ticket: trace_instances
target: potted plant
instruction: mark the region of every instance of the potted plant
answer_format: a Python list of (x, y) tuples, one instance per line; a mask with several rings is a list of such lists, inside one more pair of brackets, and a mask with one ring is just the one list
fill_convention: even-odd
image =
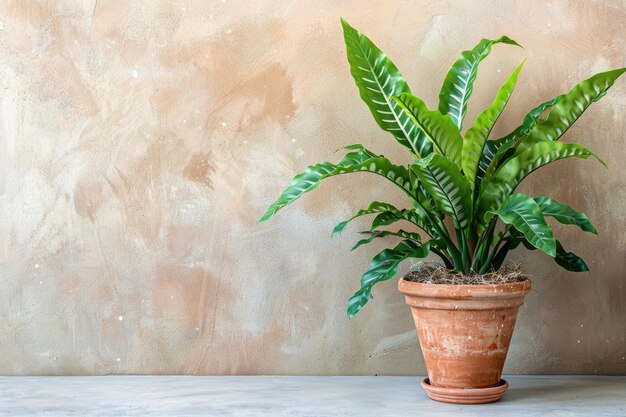
[[(373, 285), (394, 277), (402, 260), (413, 258), (423, 258), (431, 253), (441, 258), (441, 265), (423, 264), (399, 281), (399, 287), (412, 311), (429, 375), (421, 384), (433, 400), (461, 403), (480, 403), (497, 401), (508, 387), (501, 374), (519, 308), (531, 286), (527, 277), (517, 269), (502, 267), (509, 252), (521, 244), (531, 250), (540, 249), (568, 271), (588, 271), (585, 261), (573, 253), (567, 252), (554, 236), (546, 218), (577, 226), (584, 231), (597, 233), (587, 216), (548, 197), (534, 197), (514, 192), (520, 182), (533, 171), (552, 162), (566, 158), (594, 158), (604, 164), (596, 154), (581, 145), (561, 142), (560, 138), (592, 103), (602, 98), (626, 68), (600, 73), (574, 86), (571, 90), (532, 109), (516, 129), (504, 137), (491, 140), (490, 133), (510, 98), (524, 62), (515, 69), (500, 88), (494, 100), (463, 134), (464, 118), (480, 62), (488, 56), (494, 44), (520, 45), (505, 35), (496, 40), (483, 39), (473, 49), (463, 52), (445, 77), (436, 110), (429, 109), (423, 101), (413, 95), (398, 69), (385, 54), (366, 37), (342, 20), (350, 70), (361, 96), (380, 127), (391, 134), (410, 154), (413, 161), (406, 166), (398, 165), (359, 144), (346, 146), (347, 154), (337, 163), (326, 162), (311, 166), (295, 177), (259, 221), (265, 221), (306, 192), (315, 189), (323, 179), (336, 175), (358, 172), (374, 173), (391, 181), (409, 198), (410, 208), (397, 208), (386, 202), (374, 202), (335, 227), (332, 234), (340, 233), (353, 219), (370, 214), (376, 215), (367, 234), (354, 248), (387, 236), (401, 237), (400, 243), (377, 254), (361, 278), (361, 287), (348, 301), (348, 316), (352, 317), (371, 299)], [(410, 224), (412, 229), (390, 230), (381, 228), (402, 221)]]

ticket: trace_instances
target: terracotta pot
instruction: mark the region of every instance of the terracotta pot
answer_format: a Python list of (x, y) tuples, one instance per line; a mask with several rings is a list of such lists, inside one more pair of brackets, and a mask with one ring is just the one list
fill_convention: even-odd
[(466, 285), (423, 284), (402, 279), (398, 285), (412, 311), (429, 377), (423, 384), (430, 398), (440, 401), (458, 403), (480, 403), (498, 401), (508, 386), (505, 381), (501, 381), (501, 374), (517, 317), (518, 309), (531, 287), (530, 280), (505, 284)]

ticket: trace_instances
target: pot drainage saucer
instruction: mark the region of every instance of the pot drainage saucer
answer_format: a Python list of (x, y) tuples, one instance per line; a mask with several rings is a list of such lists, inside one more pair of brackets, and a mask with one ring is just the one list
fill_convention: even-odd
[(494, 402), (500, 400), (509, 385), (507, 381), (501, 379), (498, 385), (494, 387), (480, 388), (455, 388), (437, 387), (431, 385), (427, 377), (421, 383), (423, 388), (432, 400), (449, 403), (462, 404), (478, 404)]

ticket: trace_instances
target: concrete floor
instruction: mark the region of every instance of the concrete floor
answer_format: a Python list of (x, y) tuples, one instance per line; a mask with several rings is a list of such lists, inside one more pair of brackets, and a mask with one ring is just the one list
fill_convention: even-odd
[(464, 416), (595, 416), (626, 417), (626, 377), (566, 376), (506, 376), (511, 386), (501, 402), (484, 405), (464, 406), (439, 403), (429, 400), (420, 387), (421, 378), (415, 377), (178, 377), (106, 376), (102, 377), (0, 377), (0, 416), (117, 416), (212, 416), (271, 417), (364, 416), (380, 417), (389, 416), (443, 416), (447, 417)]

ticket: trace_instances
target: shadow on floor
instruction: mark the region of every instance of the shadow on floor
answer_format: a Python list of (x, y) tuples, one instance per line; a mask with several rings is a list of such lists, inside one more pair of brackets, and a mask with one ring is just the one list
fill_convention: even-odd
[(595, 379), (579, 381), (554, 380), (552, 385), (547, 386), (544, 384), (533, 386), (511, 387), (502, 399), (503, 402), (526, 400), (547, 399), (552, 398), (560, 401), (564, 401), (592, 396), (596, 393), (602, 393), (605, 398), (608, 395), (624, 395), (623, 389), (623, 382), (607, 380)]

